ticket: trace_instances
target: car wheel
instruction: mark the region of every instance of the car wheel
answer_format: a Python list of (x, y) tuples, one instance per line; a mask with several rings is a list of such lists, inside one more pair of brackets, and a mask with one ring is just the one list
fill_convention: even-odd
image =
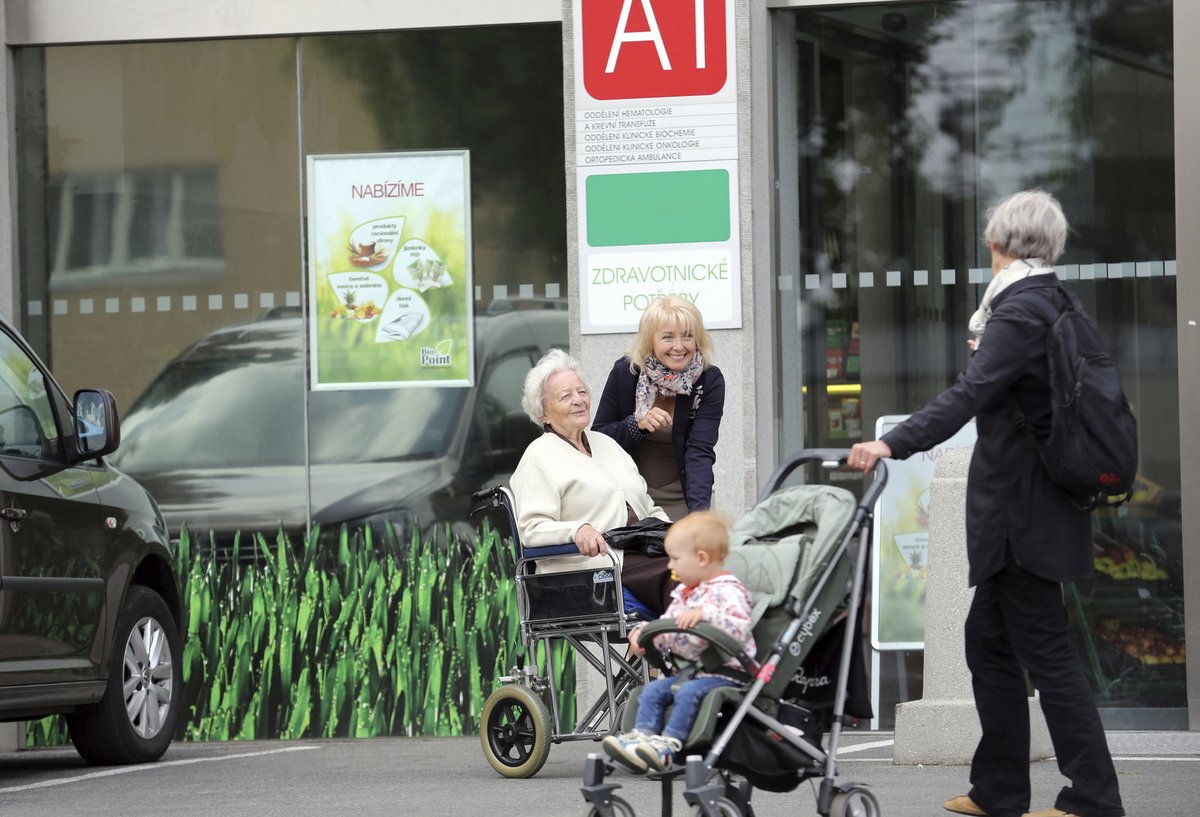
[(172, 740), (182, 706), (181, 652), (178, 628), (163, 599), (150, 588), (134, 585), (129, 588), (125, 603), (117, 620), (107, 685), (103, 697), (92, 707), (66, 717), (71, 737), (80, 755), (90, 763), (104, 765), (153, 762), (162, 756)]

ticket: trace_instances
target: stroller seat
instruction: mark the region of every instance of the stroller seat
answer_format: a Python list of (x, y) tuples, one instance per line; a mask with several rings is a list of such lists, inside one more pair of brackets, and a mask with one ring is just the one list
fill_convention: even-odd
[[(730, 551), (724, 565), (751, 591), (752, 622), (759, 662), (764, 661), (791, 619), (785, 605), (789, 598), (807, 593), (834, 556), (839, 539), (852, 520), (857, 504), (853, 495), (844, 489), (822, 485), (789, 487), (772, 494), (740, 518), (731, 530)], [(764, 689), (761, 707), (771, 710), (790, 680), (792, 673), (800, 665), (838, 612), (832, 609), (826, 612), (816, 611), (805, 633), (795, 640), (788, 657)], [(684, 749), (709, 746), (718, 724), (717, 714), (731, 691), (727, 688), (711, 691), (702, 704)], [(734, 656), (714, 632), (713, 639), (701, 659), (702, 669), (714, 671)], [(653, 635), (670, 630), (672, 625), (666, 621), (646, 625), (644, 643)], [(637, 707), (631, 704), (623, 716), (622, 729), (632, 729)], [(832, 605), (840, 607), (844, 596), (844, 583)], [(834, 573), (849, 575), (849, 564)], [(701, 625), (694, 632), (703, 636), (708, 628)]]

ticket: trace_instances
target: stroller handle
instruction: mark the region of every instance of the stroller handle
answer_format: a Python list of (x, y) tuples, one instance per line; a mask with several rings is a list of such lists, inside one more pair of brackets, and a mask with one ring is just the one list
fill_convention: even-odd
[[(850, 451), (846, 449), (802, 449), (791, 456), (777, 467), (768, 480), (758, 498), (758, 502), (762, 502), (771, 494), (778, 490), (789, 476), (799, 467), (810, 462), (818, 462), (823, 467), (828, 469), (845, 468)], [(887, 480), (887, 466), (881, 458), (872, 469), (873, 480), (866, 492), (861, 503), (863, 507), (872, 507), (886, 484)]]

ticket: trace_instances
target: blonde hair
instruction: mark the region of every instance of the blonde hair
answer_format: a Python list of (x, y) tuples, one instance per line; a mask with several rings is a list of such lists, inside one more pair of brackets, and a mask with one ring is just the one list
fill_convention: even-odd
[(715, 562), (723, 563), (729, 552), (729, 531), (727, 523), (722, 516), (710, 510), (692, 512), (673, 524), (667, 531), (667, 539), (674, 540), (684, 536), (689, 537), (694, 550), (706, 552)]
[(590, 389), (584, 379), (577, 360), (561, 349), (552, 348), (538, 361), (525, 377), (522, 398), (522, 407), (533, 423), (539, 427), (543, 425), (542, 418), (545, 414), (544, 402), (547, 382), (550, 377), (560, 371), (568, 370), (576, 373), (590, 394)]
[(655, 332), (676, 321), (684, 332), (691, 332), (706, 370), (712, 363), (712, 351), (711, 338), (704, 326), (702, 317), (697, 307), (690, 301), (677, 295), (666, 295), (654, 299), (643, 312), (639, 322), (638, 330), (632, 345), (627, 353), (630, 360), (630, 371), (635, 374), (639, 373), (646, 359), (653, 355)]
[(988, 211), (988, 220), (983, 235), (985, 246), (995, 244), (1004, 255), (1013, 260), (1033, 258), (1040, 259), (1050, 266), (1054, 265), (1063, 253), (1069, 226), (1060, 204), (1051, 194), (1039, 189), (1031, 189), (1012, 194), (1004, 198)]

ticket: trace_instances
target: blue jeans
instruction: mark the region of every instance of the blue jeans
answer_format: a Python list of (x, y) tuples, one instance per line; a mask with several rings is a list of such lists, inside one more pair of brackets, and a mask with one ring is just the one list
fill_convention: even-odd
[[(685, 742), (703, 698), (709, 691), (722, 686), (740, 686), (735, 680), (721, 676), (704, 676), (683, 682), (673, 694), (672, 685), (679, 679), (672, 677), (660, 678), (644, 686), (637, 700), (638, 707), (635, 724), (637, 730), (650, 734), (659, 734)], [(666, 706), (674, 704), (668, 722), (663, 726)]]

